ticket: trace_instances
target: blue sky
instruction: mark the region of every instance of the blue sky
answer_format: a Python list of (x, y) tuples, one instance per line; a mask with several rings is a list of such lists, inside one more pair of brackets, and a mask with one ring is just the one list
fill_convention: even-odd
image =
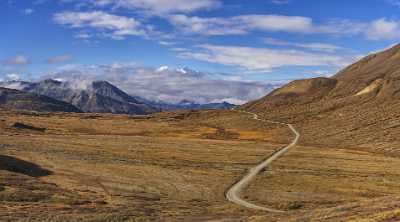
[(137, 67), (157, 68), (161, 66), (186, 67), (208, 73), (224, 73), (236, 80), (253, 81), (285, 80), (328, 75), (332, 75), (343, 67), (372, 52), (384, 49), (398, 42), (400, 38), (400, 0), (339, 0), (331, 1), (309, 0), (165, 0), (3, 0), (0, 3), (0, 25), (3, 29), (0, 39), (0, 79), (25, 78), (37, 78), (64, 70), (69, 67), (95, 66), (117, 64), (126, 64)]

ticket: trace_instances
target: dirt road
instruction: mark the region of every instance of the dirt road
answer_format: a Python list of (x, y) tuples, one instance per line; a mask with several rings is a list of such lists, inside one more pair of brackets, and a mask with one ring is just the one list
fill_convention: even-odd
[(290, 150), (290, 149), (296, 145), (300, 137), (300, 135), (294, 127), (290, 124), (282, 123), (260, 119), (257, 114), (246, 112), (244, 112), (253, 115), (253, 119), (264, 122), (269, 122), (277, 124), (283, 124), (288, 126), (291, 130), (294, 133), (295, 137), (292, 142), (288, 145), (284, 147), (256, 166), (250, 169), (246, 175), (239, 181), (230, 188), (226, 193), (226, 198), (230, 201), (234, 203), (251, 209), (260, 210), (277, 213), (281, 213), (285, 211), (283, 211), (269, 208), (256, 205), (243, 200), (240, 196), (242, 192), (249, 184), (261, 171), (267, 167), (274, 161)]

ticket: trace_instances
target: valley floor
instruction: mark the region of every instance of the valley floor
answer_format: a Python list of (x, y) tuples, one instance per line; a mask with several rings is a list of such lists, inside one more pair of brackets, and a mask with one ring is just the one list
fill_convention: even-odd
[[(252, 119), (250, 115), (233, 111), (200, 111), (169, 113), (162, 113), (148, 118), (111, 115), (83, 114), (49, 114), (4, 112), (0, 113), (0, 221), (228, 221), (400, 221), (400, 171), (400, 159), (353, 149), (297, 146), (256, 178), (243, 195), (245, 199), (253, 203), (286, 211), (281, 214), (268, 213), (247, 209), (228, 202), (224, 195), (227, 189), (249, 169), (291, 141), (293, 135), (287, 127), (264, 123)], [(14, 123), (23, 123), (22, 127)]]

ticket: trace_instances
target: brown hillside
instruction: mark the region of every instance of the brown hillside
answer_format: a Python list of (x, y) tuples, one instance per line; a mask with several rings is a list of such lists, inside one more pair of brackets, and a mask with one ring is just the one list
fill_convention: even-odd
[(356, 94), (369, 86), (373, 83), (379, 81), (382, 87), (383, 92), (380, 96), (388, 97), (395, 96), (397, 90), (396, 83), (400, 76), (400, 44), (399, 44), (383, 52), (369, 55), (358, 62), (348, 67), (332, 77), (338, 80), (338, 85), (332, 92), (331, 96), (336, 97), (344, 97)]
[(325, 78), (314, 78), (312, 79), (296, 80), (286, 85), (281, 88), (275, 90), (269, 94), (265, 97), (257, 101), (246, 104), (244, 107), (249, 108), (255, 107), (257, 110), (257, 107), (264, 109), (272, 110), (277, 107), (283, 106), (287, 106), (295, 104), (304, 104), (320, 100), (325, 96), (336, 86), (337, 82), (335, 79)]
[(295, 123), (302, 132), (302, 143), (326, 147), (330, 146), (355, 147), (398, 155), (400, 154), (400, 149), (395, 148), (400, 144), (399, 138), (400, 134), (399, 110), (400, 106), (399, 98), (400, 86), (400, 45), (396, 45), (388, 50), (368, 56), (356, 63), (346, 68), (331, 78), (322, 78), (294, 81), (283, 87), (276, 90), (260, 100), (248, 103), (240, 108), (261, 114), (266, 118)]

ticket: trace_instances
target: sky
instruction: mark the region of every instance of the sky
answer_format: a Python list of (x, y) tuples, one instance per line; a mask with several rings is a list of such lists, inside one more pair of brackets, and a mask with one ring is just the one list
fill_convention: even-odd
[[(38, 79), (51, 76), (62, 78), (67, 76), (88, 75), (98, 78), (112, 79), (134, 93), (133, 88), (137, 85), (126, 85), (126, 75), (133, 73), (140, 73), (133, 84), (138, 84), (137, 79), (150, 79), (159, 84), (170, 80), (159, 81), (160, 77), (157, 72), (165, 72), (165, 76), (185, 74), (190, 69), (192, 74), (201, 72), (203, 77), (191, 79), (190, 86), (195, 87), (197, 80), (239, 82), (245, 84), (253, 83), (265, 85), (264, 89), (257, 89), (258, 94), (253, 92), (241, 98), (229, 98), (239, 103), (257, 97), (271, 89), (271, 84), (297, 79), (332, 75), (346, 66), (369, 54), (385, 49), (400, 41), (400, 0), (338, 0), (332, 1), (308, 0), (132, 0), (0, 0), (0, 26), (2, 30), (0, 37), (0, 80), (27, 79)], [(178, 79), (168, 83), (170, 87), (190, 89)], [(113, 72), (103, 72), (111, 68)], [(184, 66), (188, 70), (181, 72)], [(203, 101), (212, 101), (211, 97)], [(115, 72), (123, 69), (122, 73)]]

